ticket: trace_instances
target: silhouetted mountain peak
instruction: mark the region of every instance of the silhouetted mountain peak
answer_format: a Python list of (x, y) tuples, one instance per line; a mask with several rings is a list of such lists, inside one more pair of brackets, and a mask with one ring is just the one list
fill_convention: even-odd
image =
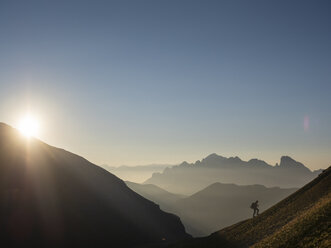
[(183, 161), (185, 162), (182, 162), (179, 166), (185, 167), (190, 165), (187, 161)]
[(284, 165), (285, 164), (292, 164), (296, 163), (296, 161), (290, 157), (288, 156), (282, 156), (281, 159), (280, 166)]
[(237, 156), (233, 157), (228, 158), (228, 161), (231, 162), (242, 162), (242, 160)]
[(204, 163), (211, 163), (220, 162), (226, 160), (227, 160), (227, 158), (216, 154), (217, 153), (213, 153), (209, 155), (203, 159), (202, 160), (201, 162)]
[(225, 158), (215, 153), (213, 153), (209, 155), (204, 159), (212, 159), (221, 158)]
[(265, 161), (254, 158), (255, 159), (252, 159), (247, 162), (249, 165), (263, 167), (270, 167), (272, 166), (265, 162)]
[(289, 167), (296, 168), (300, 168), (298, 167), (307, 168), (301, 163), (296, 161), (290, 157), (288, 156), (282, 156), (281, 159), (280, 163), (280, 167), (286, 167), (291, 168)]

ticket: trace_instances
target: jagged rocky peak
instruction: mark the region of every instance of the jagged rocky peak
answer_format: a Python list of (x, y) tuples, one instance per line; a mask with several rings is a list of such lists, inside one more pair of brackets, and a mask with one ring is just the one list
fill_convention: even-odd
[(217, 153), (213, 153), (209, 155), (206, 158), (202, 159), (201, 163), (202, 162), (206, 162), (221, 161), (228, 159), (224, 157), (216, 154)]
[(257, 166), (265, 167), (263, 166), (270, 167), (272, 166), (270, 165), (263, 160), (262, 160), (255, 158), (248, 161), (249, 166), (250, 165)]
[(280, 165), (278, 165), (282, 168), (301, 168), (307, 170), (309, 170), (306, 166), (301, 163), (296, 161), (290, 157), (288, 156), (282, 156), (281, 158)]
[(184, 167), (190, 166), (190, 164), (186, 161), (182, 162), (179, 166)]
[(290, 157), (288, 156), (283, 156), (281, 157), (280, 166), (284, 167), (282, 166), (288, 167), (293, 166), (297, 166), (302, 165), (302, 164), (296, 161)]
[(242, 162), (242, 160), (237, 156), (233, 157), (228, 158), (229, 161), (238, 162)]

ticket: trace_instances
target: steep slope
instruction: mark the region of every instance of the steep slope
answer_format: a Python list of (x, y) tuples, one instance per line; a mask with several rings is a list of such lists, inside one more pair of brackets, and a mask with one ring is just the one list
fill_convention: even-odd
[(314, 180), (288, 197), (266, 211), (256, 218), (246, 220), (217, 232), (205, 238), (195, 239), (185, 243), (178, 244), (174, 247), (271, 247), (330, 247), (331, 243), (331, 166)]
[(149, 184), (140, 184), (126, 181), (127, 186), (131, 189), (145, 198), (154, 202), (158, 204), (162, 210), (168, 211), (172, 209), (172, 207), (175, 203), (181, 199), (185, 198), (186, 196), (174, 194), (167, 191), (157, 186)]
[(171, 192), (190, 195), (215, 182), (230, 183), (234, 183), (240, 185), (245, 185), (260, 184), (269, 187), (294, 188), (298, 188), (302, 186), (313, 179), (318, 175), (318, 171), (314, 172), (311, 171), (301, 163), (298, 162), (287, 156), (283, 156), (279, 165), (272, 166), (261, 160), (256, 159), (252, 159), (248, 161), (243, 161), (237, 157), (226, 158), (216, 154), (212, 154), (193, 164), (185, 162), (177, 166), (171, 168), (167, 168), (161, 173), (154, 173), (151, 178), (145, 181), (146, 184), (153, 184)]
[(170, 242), (188, 237), (178, 217), (161, 211), (157, 205), (145, 199), (127, 187), (123, 181), (101, 168), (76, 155), (60, 149), (52, 147), (35, 139), (25, 139), (14, 129), (1, 123), (0, 130), (0, 245), (6, 244), (6, 247), (32, 247), (36, 246), (51, 247), (129, 247), (154, 243)]

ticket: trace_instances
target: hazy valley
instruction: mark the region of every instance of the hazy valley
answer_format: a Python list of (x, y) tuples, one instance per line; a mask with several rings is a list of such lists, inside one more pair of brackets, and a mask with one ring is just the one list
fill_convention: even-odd
[(210, 248), (222, 247), (233, 248), (241, 248), (250, 247), (259, 248), (270, 247), (274, 248), (311, 247), (321, 247), (326, 248), (331, 246), (331, 166), (315, 179), (297, 191), (267, 210), (256, 218), (252, 218), (242, 221), (213, 233), (207, 237), (194, 239), (170, 247), (191, 248), (205, 247)]
[(295, 191), (296, 189), (267, 188), (261, 185), (240, 186), (233, 184), (229, 184), (215, 183), (190, 196), (176, 195), (163, 190), (155, 185), (138, 184), (126, 182), (131, 189), (148, 199), (160, 205), (161, 209), (165, 211), (174, 213), (180, 217), (188, 233), (194, 236), (205, 236), (220, 228), (228, 226), (237, 222), (252, 217), (252, 211), (249, 207), (250, 203), (258, 199), (260, 200), (260, 211), (262, 212)]

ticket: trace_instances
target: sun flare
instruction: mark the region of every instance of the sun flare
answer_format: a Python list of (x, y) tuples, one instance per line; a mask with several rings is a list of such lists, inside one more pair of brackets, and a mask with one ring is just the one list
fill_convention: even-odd
[(37, 134), (38, 136), (39, 128), (39, 122), (33, 117), (29, 115), (28, 115), (21, 119), (21, 120), (18, 127), (19, 130), (24, 136), (29, 137), (35, 137)]

